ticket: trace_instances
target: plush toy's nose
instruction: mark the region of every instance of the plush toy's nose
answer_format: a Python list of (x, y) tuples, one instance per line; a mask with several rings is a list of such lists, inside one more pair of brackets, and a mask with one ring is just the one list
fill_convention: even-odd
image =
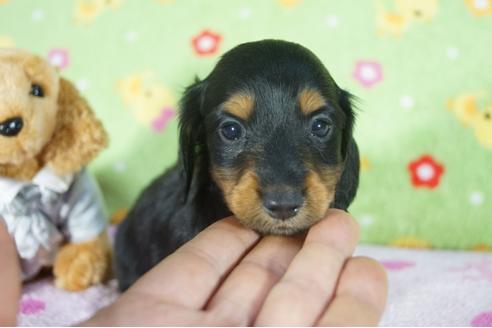
[(23, 121), (21, 117), (16, 117), (0, 122), (0, 135), (2, 136), (9, 137), (13, 137), (19, 134), (23, 127)]

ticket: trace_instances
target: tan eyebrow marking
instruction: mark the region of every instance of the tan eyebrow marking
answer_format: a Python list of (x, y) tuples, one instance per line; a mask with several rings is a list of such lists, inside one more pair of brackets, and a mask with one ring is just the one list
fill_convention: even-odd
[(326, 105), (326, 103), (324, 99), (318, 91), (314, 89), (309, 88), (305, 88), (299, 93), (298, 98), (299, 103), (301, 112), (307, 115), (313, 112)]
[(254, 95), (249, 92), (241, 91), (232, 95), (224, 104), (225, 111), (238, 117), (246, 121), (251, 115), (253, 111), (255, 99)]

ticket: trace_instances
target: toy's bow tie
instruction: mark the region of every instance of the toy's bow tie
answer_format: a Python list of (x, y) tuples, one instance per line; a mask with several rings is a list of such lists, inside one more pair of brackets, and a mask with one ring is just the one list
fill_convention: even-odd
[(58, 244), (62, 237), (60, 233), (54, 224), (48, 217), (42, 209), (57, 197), (57, 194), (52, 191), (46, 190), (41, 191), (40, 186), (33, 184), (26, 184), (20, 191), (11, 203), (11, 211), (16, 217), (13, 229), (13, 235), (21, 258), (30, 259), (35, 256), (40, 246), (44, 248), (48, 251), (52, 251)]

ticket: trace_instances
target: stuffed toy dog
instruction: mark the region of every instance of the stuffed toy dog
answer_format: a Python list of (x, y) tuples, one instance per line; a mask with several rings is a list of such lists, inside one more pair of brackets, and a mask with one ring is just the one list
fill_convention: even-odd
[(84, 168), (107, 144), (107, 134), (85, 101), (70, 82), (58, 76), (57, 71), (41, 58), (24, 51), (13, 49), (0, 49), (0, 224), (5, 224), (16, 244), (24, 280), (34, 277), (44, 266), (53, 266), (56, 286), (69, 290), (81, 290), (104, 279), (109, 269), (109, 245), (106, 239), (106, 218), (100, 193), (94, 180)]

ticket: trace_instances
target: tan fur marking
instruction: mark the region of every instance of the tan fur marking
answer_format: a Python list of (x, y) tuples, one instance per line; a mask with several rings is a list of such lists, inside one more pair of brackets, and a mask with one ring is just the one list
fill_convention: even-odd
[(261, 201), (258, 194), (259, 186), (259, 180), (256, 174), (251, 169), (247, 170), (239, 177), (239, 172), (232, 169), (214, 168), (212, 170), (212, 175), (215, 181), (222, 191), (225, 200), (229, 208), (243, 225), (257, 230), (258, 223), (266, 214), (263, 213)]
[(231, 193), (235, 185), (235, 182), (238, 178), (239, 173), (232, 169), (226, 169), (220, 168), (213, 166), (211, 170), (211, 174), (214, 181), (219, 187), (223, 191), (224, 196)]
[(340, 169), (325, 169), (320, 173), (310, 170), (305, 180), (306, 190), (306, 209), (310, 220), (309, 225), (311, 225), (323, 218), (330, 204), (334, 200), (335, 190), (340, 174)]
[[(227, 198), (232, 211), (243, 221), (250, 221), (255, 219), (261, 211), (261, 201), (258, 194), (259, 186), (259, 179), (253, 171), (247, 171), (242, 176), (230, 194), (225, 197)], [(246, 222), (246, 226), (251, 226), (251, 222)]]
[(283, 221), (271, 218), (264, 210), (260, 196), (259, 185), (259, 178), (251, 169), (244, 172), (241, 177), (235, 170), (227, 170), (219, 168), (212, 168), (212, 175), (214, 180), (221, 189), (227, 204), (230, 209), (242, 224), (259, 232), (265, 234), (271, 234), (290, 235), (304, 230), (324, 218), (330, 204), (334, 198), (336, 186), (342, 171), (337, 167), (324, 169), (319, 172), (310, 169), (305, 179), (306, 199), (304, 205), (296, 216), (290, 219)]
[(238, 117), (246, 121), (251, 115), (253, 111), (255, 99), (254, 96), (250, 93), (242, 91), (235, 94), (230, 97), (224, 104), (225, 111)]
[(319, 92), (313, 89), (307, 88), (301, 91), (298, 96), (299, 105), (301, 110), (303, 114), (307, 115), (313, 112), (326, 105), (325, 101)]

